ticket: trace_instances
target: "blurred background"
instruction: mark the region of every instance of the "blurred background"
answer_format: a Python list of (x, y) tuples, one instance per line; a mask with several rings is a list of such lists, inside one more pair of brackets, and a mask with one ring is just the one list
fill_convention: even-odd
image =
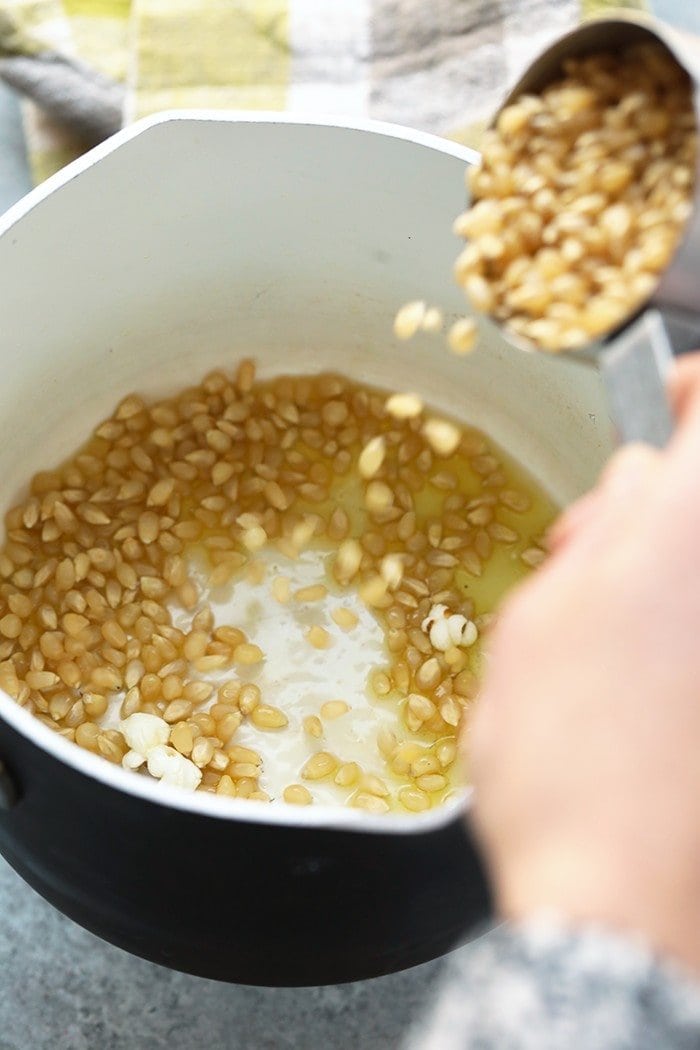
[[(32, 187), (126, 123), (167, 108), (285, 110), (298, 114), (323, 114), (349, 121), (368, 117), (405, 124), (478, 146), (481, 128), (509, 84), (545, 45), (569, 26), (612, 7), (650, 10), (645, 2), (609, 3), (601, 0), (317, 0), (0, 0), (0, 214)], [(341, 988), (272, 990), (225, 986), (173, 973), (133, 958), (82, 931), (42, 901), (0, 859), (0, 1050), (184, 1050), (206, 1046), (244, 1050), (394, 1050), (435, 995), (443, 964), (439, 961), (406, 973)], [(653, 13), (700, 34), (700, 6), (696, 0), (655, 0)]]
[[(568, 26), (613, 6), (647, 10), (646, 0), (465, 0), (233, 0), (0, 0), (0, 209), (124, 123), (170, 108), (284, 109), (293, 113), (322, 113), (349, 120), (366, 117), (406, 124), (477, 145), (481, 127), (505, 88), (536, 53)], [(662, 16), (698, 29), (700, 10), (695, 0), (659, 0), (654, 6)]]

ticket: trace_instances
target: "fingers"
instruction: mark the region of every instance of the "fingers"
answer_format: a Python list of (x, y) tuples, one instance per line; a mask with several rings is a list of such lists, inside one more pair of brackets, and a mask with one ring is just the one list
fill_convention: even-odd
[(675, 414), (678, 419), (682, 420), (694, 395), (700, 388), (700, 351), (678, 358), (669, 380), (669, 393)]
[(570, 543), (581, 530), (586, 528), (587, 524), (594, 516), (602, 498), (602, 489), (595, 488), (572, 504), (564, 510), (549, 529), (547, 535), (547, 541), (550, 552), (554, 553), (561, 550)]
[(596, 487), (566, 509), (550, 530), (548, 538), (552, 552), (560, 551), (600, 527), (605, 527), (612, 515), (634, 503), (640, 490), (648, 486), (651, 475), (659, 468), (663, 454), (643, 443), (632, 443), (624, 446), (615, 453), (605, 468)]
[[(625, 500), (630, 500), (649, 480), (650, 471), (656, 470), (662, 459), (662, 454), (640, 442), (622, 447), (611, 459), (604, 470), (596, 487), (565, 510), (549, 531), (548, 540), (552, 552), (560, 551), (571, 544), (577, 537), (587, 534), (605, 511), (610, 512), (614, 506), (621, 507)], [(669, 448), (675, 455), (676, 451), (687, 464), (688, 480), (700, 485), (700, 351), (679, 358), (669, 381), (669, 394), (679, 425)]]
[(700, 473), (699, 467), (700, 463), (700, 353), (696, 353), (679, 360), (677, 367), (670, 384), (670, 391), (679, 419), (678, 427), (669, 447), (673, 457), (687, 473), (688, 481), (696, 488)]
[(658, 467), (663, 454), (650, 446), (640, 442), (634, 442), (622, 446), (611, 458), (601, 475), (600, 486), (608, 499), (622, 500), (638, 491), (639, 487), (647, 482), (650, 472)]
[[(660, 453), (638, 442), (623, 447), (613, 456), (604, 470), (595, 488), (565, 509), (549, 530), (548, 539), (550, 550), (555, 553), (567, 547), (578, 537), (585, 534), (600, 516), (603, 510), (630, 498), (648, 479), (649, 471), (655, 469), (660, 462)], [(691, 458), (696, 468), (697, 477), (700, 481), (700, 351), (678, 358), (669, 382), (669, 395), (680, 426), (669, 448), (682, 450), (684, 458)]]

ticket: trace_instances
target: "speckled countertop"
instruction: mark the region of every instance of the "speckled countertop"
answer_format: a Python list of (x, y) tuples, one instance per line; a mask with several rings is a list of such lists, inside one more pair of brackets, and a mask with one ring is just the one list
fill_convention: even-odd
[(82, 930), (43, 901), (0, 859), (0, 1050), (269, 1050), (394, 1050), (434, 994), (443, 963), (430, 963), (405, 973), (351, 985), (301, 989), (267, 989), (225, 985), (176, 973), (135, 958)]

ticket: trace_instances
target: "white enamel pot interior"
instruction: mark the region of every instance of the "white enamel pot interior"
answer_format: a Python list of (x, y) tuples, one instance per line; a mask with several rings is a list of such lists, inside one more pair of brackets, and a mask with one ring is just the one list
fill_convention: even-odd
[[(438, 340), (426, 336), (398, 346), (391, 334), (393, 315), (402, 302), (419, 297), (444, 306), (453, 317), (465, 311), (462, 293), (451, 285), (451, 267), (459, 246), (450, 232), (453, 218), (465, 206), (464, 173), (475, 154), (445, 141), (387, 125), (340, 126), (268, 116), (175, 113), (136, 124), (49, 180), (0, 219), (0, 325), (4, 376), (0, 391), (0, 504), (7, 510), (32, 474), (70, 454), (127, 391), (167, 395), (216, 367), (231, 368), (242, 354), (256, 357), (261, 374), (334, 370), (383, 387), (418, 391), (429, 403), (478, 426), (529, 468), (560, 504), (572, 500), (592, 482), (611, 448), (611, 430), (601, 386), (594, 370), (565, 360), (512, 351), (492, 326), (483, 327), (479, 351), (468, 359), (451, 356)], [(0, 718), (53, 756), (104, 783), (160, 804), (230, 820), (387, 831), (387, 819), (328, 807), (264, 807), (166, 788), (113, 766), (57, 737), (0, 693)], [(438, 826), (454, 816), (454, 806), (419, 817), (390, 817), (392, 831), (408, 833)]]

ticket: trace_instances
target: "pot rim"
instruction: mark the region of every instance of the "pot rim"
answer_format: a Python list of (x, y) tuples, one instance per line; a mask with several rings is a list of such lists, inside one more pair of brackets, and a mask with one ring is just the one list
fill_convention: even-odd
[(65, 166), (26, 194), (0, 216), (0, 237), (7, 233), (17, 222), (56, 191), (80, 176), (102, 160), (131, 141), (164, 124), (212, 123), (225, 124), (256, 124), (324, 128), (367, 133), (380, 137), (403, 141), (447, 155), (471, 165), (479, 164), (480, 154), (473, 148), (436, 135), (401, 125), (369, 119), (348, 119), (341, 117), (287, 112), (195, 109), (170, 109), (135, 121)]
[[(285, 805), (255, 806), (243, 799), (220, 798), (209, 793), (186, 791), (123, 769), (59, 736), (0, 690), (0, 719), (20, 735), (68, 767), (119, 792), (160, 806), (222, 820), (296, 828), (308, 828), (381, 834), (393, 833), (409, 835), (437, 831), (462, 816), (470, 806), (473, 793), (471, 787), (458, 791), (452, 800), (424, 814), (407, 815), (375, 815), (339, 806), (322, 805), (306, 808)], [(469, 164), (478, 163), (479, 154), (469, 147), (411, 128), (379, 121), (272, 112), (220, 111), (206, 110), (168, 110), (140, 120), (122, 130), (63, 168), (10, 207), (0, 218), (0, 237), (4, 236), (24, 217), (57, 191), (82, 175), (102, 160), (134, 139), (164, 124), (192, 123), (261, 124), (325, 128), (359, 132), (403, 141), (442, 153)]]

